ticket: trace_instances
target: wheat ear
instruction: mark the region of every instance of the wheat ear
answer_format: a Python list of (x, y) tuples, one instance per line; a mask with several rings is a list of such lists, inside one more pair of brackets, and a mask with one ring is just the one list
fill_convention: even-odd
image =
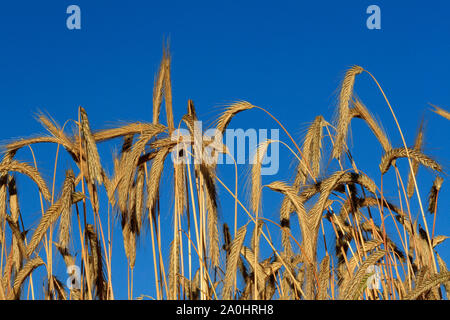
[(390, 151), (384, 154), (381, 160), (379, 167), (382, 174), (385, 174), (389, 169), (392, 163), (395, 159), (408, 157), (408, 153), (410, 158), (416, 161), (424, 166), (428, 167), (433, 170), (440, 172), (442, 172), (442, 167), (434, 160), (417, 150), (408, 148), (409, 149), (403, 148), (397, 148)]
[(340, 93), (339, 98), (339, 108), (337, 128), (337, 134), (332, 154), (333, 158), (340, 158), (341, 154), (346, 143), (346, 139), (348, 131), (348, 126), (351, 119), (351, 115), (349, 105), (353, 93), (353, 89), (356, 75), (360, 74), (365, 70), (359, 66), (353, 66), (347, 71), (342, 84)]
[(227, 300), (232, 300), (232, 289), (235, 281), (236, 273), (238, 265), (239, 258), (246, 233), (247, 229), (247, 225), (243, 225), (238, 231), (235, 238), (232, 243), (229, 258), (227, 261), (223, 291), (222, 295), (222, 299)]

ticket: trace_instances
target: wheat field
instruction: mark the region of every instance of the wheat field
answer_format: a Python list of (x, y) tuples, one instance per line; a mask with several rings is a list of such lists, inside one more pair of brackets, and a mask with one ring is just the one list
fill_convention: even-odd
[[(377, 79), (364, 67), (354, 66), (347, 70), (340, 89), (335, 120), (321, 114), (312, 120), (302, 141), (297, 141), (269, 110), (242, 100), (227, 106), (214, 122), (218, 132), (223, 133), (242, 112), (263, 112), (289, 139), (280, 142), (287, 146), (296, 164), (287, 182), (273, 177), (270, 183), (262, 185), (261, 168), (264, 156), (273, 140), (267, 140), (259, 145), (248, 175), (249, 194), (238, 193), (237, 166), (235, 185), (227, 185), (220, 176), (215, 163), (177, 163), (169, 159), (174, 150), (180, 155), (187, 150), (178, 150), (181, 137), (172, 139), (176, 128), (184, 127), (194, 136), (194, 122), (198, 120), (193, 101), (188, 101), (186, 113), (172, 108), (171, 56), (165, 49), (154, 84), (152, 122), (138, 122), (107, 129), (91, 128), (87, 111), (79, 106), (76, 119), (70, 119), (62, 127), (42, 112), (36, 118), (49, 133), (3, 143), (3, 156), (0, 166), (0, 299), (30, 299), (69, 300), (114, 299), (118, 292), (114, 284), (112, 255), (125, 255), (128, 266), (128, 299), (145, 299), (141, 292), (133, 292), (133, 272), (137, 259), (137, 244), (145, 238), (151, 250), (150, 264), (146, 266), (154, 279), (151, 299), (190, 300), (272, 300), (351, 300), (446, 299), (450, 288), (450, 273), (438, 253), (440, 245), (448, 236), (435, 234), (439, 197), (445, 174), (442, 164), (423, 152), (424, 136), (422, 126), (417, 132), (414, 145), (408, 146), (395, 112)], [(402, 139), (402, 145), (391, 145), (389, 137), (361, 99), (354, 93), (354, 83), (364, 75), (374, 82), (386, 103)], [(377, 176), (371, 177), (359, 169), (348, 143), (350, 122), (362, 120), (377, 140), (384, 153), (371, 155), (378, 158)], [(20, 149), (38, 149), (44, 143), (57, 146), (54, 180), (48, 181), (34, 163), (23, 162), (15, 156)], [(40, 198), (41, 208), (39, 223), (31, 226), (24, 225), (20, 206), (28, 198)], [(277, 219), (267, 219), (263, 213), (262, 192), (273, 192), (282, 196)], [(226, 209), (234, 224), (222, 223), (219, 218), (219, 189), (233, 199), (234, 205)], [(213, 140), (191, 148), (192, 158), (201, 160), (204, 148), (215, 143), (215, 152), (228, 154), (226, 146)], [(160, 195), (165, 184), (169, 184), (174, 200), (171, 212), (160, 212)], [(72, 169), (65, 170), (63, 181), (55, 182), (59, 154), (65, 152), (70, 156)], [(53, 272), (53, 266), (61, 260), (74, 280), (72, 287)], [(28, 179), (37, 186), (36, 194), (22, 193), (16, 182), (18, 176)], [(115, 224), (122, 230), (123, 248), (121, 252), (113, 250), (111, 238)], [(120, 151), (116, 154), (103, 154), (98, 147), (105, 142), (113, 142)], [(172, 232), (162, 232), (161, 216), (170, 214)], [(450, 113), (443, 108), (432, 106), (432, 111), (450, 121)], [(419, 167), (426, 168), (428, 179), (415, 179)], [(174, 173), (170, 183), (161, 178), (164, 169)], [(334, 162), (338, 170), (324, 170), (323, 162)], [(385, 192), (398, 194), (397, 201), (388, 201)], [(44, 273), (44, 282), (33, 278), (37, 270)], [(107, 173), (105, 162), (113, 163), (113, 173)], [(180, 112), (181, 122), (174, 123), (174, 111)], [(418, 194), (422, 184), (429, 190), (429, 194)], [(394, 176), (383, 184), (383, 177), (388, 174)], [(418, 212), (412, 209), (411, 202), (418, 203)], [(164, 243), (170, 243), (169, 252), (164, 252)], [(406, 168), (407, 175), (401, 175), (399, 167)], [(376, 287), (372, 283), (375, 275), (379, 282)], [(193, 146), (195, 141), (189, 140), (186, 145)], [(63, 187), (55, 191), (55, 183)], [(80, 254), (74, 255), (75, 246)]]

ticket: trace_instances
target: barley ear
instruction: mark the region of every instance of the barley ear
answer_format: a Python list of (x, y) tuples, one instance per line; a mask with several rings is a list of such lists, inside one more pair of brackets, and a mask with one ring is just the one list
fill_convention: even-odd
[[(409, 172), (407, 186), (407, 195), (410, 199), (413, 196), (415, 188), (414, 179), (414, 177), (416, 177), (419, 166), (418, 162), (414, 160), (411, 161), (412, 167), (412, 171)], [(424, 130), (423, 119), (422, 121), (415, 139), (414, 145), (414, 149), (421, 152), (423, 147), (424, 134)]]
[(333, 150), (332, 157), (338, 159), (341, 155), (345, 145), (348, 131), (348, 127), (351, 119), (351, 115), (349, 105), (353, 93), (353, 89), (356, 75), (360, 74), (365, 70), (359, 66), (353, 66), (347, 71), (342, 84), (340, 93), (339, 98), (337, 133)]
[(179, 263), (179, 242), (178, 235), (175, 235), (174, 239), (171, 244), (170, 252), (169, 271), (169, 285), (168, 300), (177, 300), (178, 294), (178, 285)]
[(389, 169), (393, 161), (399, 158), (404, 158), (408, 157), (412, 160), (416, 161), (422, 165), (439, 172), (442, 172), (442, 168), (439, 163), (417, 150), (409, 148), (407, 149), (403, 147), (403, 148), (392, 149), (384, 154), (379, 165), (380, 170), (382, 174), (385, 174)]
[(413, 300), (417, 299), (420, 295), (433, 288), (437, 286), (445, 283), (449, 281), (450, 279), (450, 272), (446, 271), (441, 272), (433, 275), (427, 280), (422, 282), (421, 284), (408, 293), (404, 300)]
[(370, 266), (374, 264), (386, 254), (386, 251), (382, 250), (378, 250), (370, 255), (362, 264), (349, 283), (348, 286), (340, 288), (340, 293), (339, 298), (345, 300), (354, 299), (356, 294), (357, 294), (361, 288), (361, 282), (368, 279), (366, 270)]
[(162, 100), (163, 94), (164, 83), (165, 75), (166, 67), (165, 69), (166, 52), (167, 51), (163, 50), (163, 56), (155, 81), (153, 89), (153, 124), (157, 124), (159, 121), (159, 117)]
[(28, 276), (38, 267), (44, 264), (44, 262), (40, 257), (36, 257), (36, 258), (29, 260), (21, 270), (20, 270), (15, 279), (13, 288), (9, 293), (7, 298), (8, 300), (19, 299), (20, 297), (20, 289), (23, 283)]
[(94, 137), (92, 134), (87, 114), (84, 108), (80, 107), (81, 132), (84, 143), (86, 154), (86, 159), (88, 171), (88, 178), (90, 183), (94, 184), (96, 180), (99, 184), (102, 184), (102, 167), (100, 161), (100, 157), (97, 148), (96, 142)]
[(437, 208), (437, 200), (439, 192), (442, 186), (443, 181), (443, 177), (437, 176), (434, 181), (428, 197), (428, 210), (430, 213), (434, 213)]
[(44, 235), (50, 226), (51, 225), (56, 222), (60, 215), (63, 210), (68, 210), (67, 206), (70, 205), (74, 186), (74, 180), (75, 178), (72, 171), (68, 170), (66, 173), (66, 179), (64, 180), (61, 197), (47, 209), (47, 210), (41, 219), (28, 245), (27, 250), (27, 256), (29, 257), (37, 247), (41, 241)]
[(328, 254), (323, 258), (323, 259), (320, 265), (319, 278), (319, 289), (317, 295), (317, 299), (320, 300), (326, 300), (327, 298), (327, 293), (329, 285), (330, 277), (330, 258)]
[(247, 225), (243, 225), (238, 231), (234, 240), (231, 245), (230, 255), (227, 261), (223, 291), (222, 295), (222, 299), (227, 300), (232, 300), (233, 288), (235, 282), (239, 258), (246, 233), (247, 229)]

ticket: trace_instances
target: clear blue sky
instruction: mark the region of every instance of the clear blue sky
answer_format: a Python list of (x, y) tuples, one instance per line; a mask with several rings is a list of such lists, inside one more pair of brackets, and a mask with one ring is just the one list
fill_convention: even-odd
[[(193, 99), (200, 118), (211, 124), (223, 104), (238, 100), (244, 100), (269, 109), (300, 142), (308, 123), (321, 113), (328, 121), (333, 119), (338, 87), (346, 69), (357, 63), (372, 72), (381, 83), (394, 108), (408, 143), (412, 144), (421, 116), (427, 120), (425, 152), (440, 161), (448, 171), (450, 155), (448, 121), (430, 112), (428, 102), (450, 109), (450, 3), (446, 1), (228, 1), (19, 1), (2, 2), (0, 9), (0, 104), (3, 117), (0, 140), (45, 132), (32, 115), (39, 110), (46, 111), (62, 125), (69, 118), (76, 119), (79, 104), (86, 109), (93, 129), (109, 127), (120, 121), (151, 121), (153, 80), (162, 55), (162, 44), (165, 38), (170, 38), (172, 58), (172, 80), (175, 121), (179, 121), (185, 112), (188, 99)], [(352, 125), (352, 144), (358, 165), (379, 183), (378, 162), (382, 154), (381, 149), (367, 128), (355, 121)], [(394, 146), (401, 146), (401, 140), (390, 113), (381, 95), (366, 74), (357, 79), (355, 89), (361, 99), (382, 122)], [(135, 295), (154, 295), (153, 271), (150, 267), (151, 248), (148, 237), (138, 251), (135, 275)], [(114, 284), (117, 298), (126, 298), (126, 270), (120, 232), (116, 227)], [(237, 116), (230, 126), (245, 128), (275, 128), (275, 123), (257, 110)], [(440, 199), (437, 234), (450, 235), (449, 218), (450, 190), (445, 180)], [(41, 145), (34, 148), (46, 179), (51, 182), (55, 147)], [(381, 7), (381, 30), (367, 30), (366, 25), (366, 8), (373, 3)], [(276, 219), (281, 197), (265, 190), (263, 196), (265, 217)], [(81, 7), (81, 30), (67, 30), (66, 25), (66, 9), (71, 3)], [(35, 227), (40, 216), (38, 200), (22, 204), (22, 211), (28, 223)], [(287, 169), (293, 160), (288, 151), (282, 149), (283, 159), (278, 177), (264, 177), (263, 182), (289, 178), (292, 172)], [(231, 198), (221, 190), (221, 222), (231, 221), (233, 209)], [(423, 187), (420, 192), (425, 200), (433, 179), (432, 173), (422, 169), (419, 174)], [(450, 261), (450, 246), (446, 242), (438, 248), (445, 261)], [(231, 185), (232, 168), (221, 168), (220, 172)], [(28, 192), (35, 192), (25, 178), (18, 182)], [(72, 166), (68, 158), (59, 164), (60, 172)], [(31, 161), (29, 150), (18, 153), (18, 158)], [(172, 221), (168, 211), (162, 219), (169, 227)], [(64, 267), (62, 263), (56, 271), (65, 280)], [(395, 202), (396, 187), (387, 193)], [(101, 150), (106, 155), (113, 150), (108, 145)], [(105, 166), (110, 166), (109, 158), (105, 158)], [(166, 195), (168, 203), (174, 199)], [(247, 221), (242, 212), (242, 222)]]

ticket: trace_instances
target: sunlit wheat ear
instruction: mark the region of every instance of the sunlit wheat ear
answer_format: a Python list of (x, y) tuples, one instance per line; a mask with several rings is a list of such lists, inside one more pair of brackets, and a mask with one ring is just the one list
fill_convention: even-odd
[(428, 210), (430, 213), (434, 213), (437, 207), (437, 197), (440, 190), (442, 186), (443, 181), (443, 177), (437, 176), (434, 181), (428, 197)]
[(380, 200), (374, 197), (369, 197), (367, 196), (363, 198), (357, 198), (353, 202), (349, 197), (343, 204), (339, 213), (337, 217), (340, 221), (340, 223), (344, 223), (350, 211), (352, 210), (356, 212), (361, 208), (368, 207), (377, 207), (381, 205), (399, 215), (403, 216), (407, 215), (401, 209), (385, 200), (380, 203)]
[[(361, 225), (361, 230), (368, 233), (372, 234), (373, 237), (378, 237), (383, 234), (383, 232), (380, 227), (379, 227), (368, 221), (364, 221)], [(389, 236), (386, 235), (386, 238), (382, 241), (387, 240), (385, 242), (387, 245), (387, 249), (396, 254), (400, 260), (405, 261), (404, 259), (405, 255), (403, 251), (399, 249), (395, 243), (391, 240)], [(424, 243), (427, 250), (429, 249), (427, 242), (425, 241)], [(400, 215), (395, 216), (400, 218)]]
[(71, 203), (74, 180), (73, 174), (70, 170), (66, 172), (66, 179), (64, 180), (61, 197), (53, 204), (50, 206), (41, 219), (28, 245), (27, 250), (27, 256), (31, 255), (37, 247), (41, 241), (45, 233), (52, 224), (56, 222), (60, 215), (63, 210), (68, 210), (66, 205)]
[(208, 215), (207, 214), (208, 236), (208, 252), (211, 262), (213, 266), (219, 266), (219, 236), (218, 229), (217, 194), (215, 182), (215, 173), (213, 168), (202, 163), (201, 163), (199, 168), (205, 184), (206, 192), (206, 203)]
[(264, 281), (267, 275), (264, 271), (264, 269), (257, 259), (256, 258), (254, 251), (250, 249), (247, 247), (243, 246), (241, 250), (241, 253), (247, 261), (248, 263), (251, 267), (256, 276), (257, 281), (259, 290), (263, 288), (264, 288), (265, 281)]
[[(73, 197), (72, 196), (74, 189), (74, 183), (70, 186), (71, 181), (67, 181), (67, 187), (72, 189), (64, 191), (71, 194), (61, 199), (61, 216), (59, 226), (59, 245), (63, 248), (67, 248), (69, 243), (71, 226)], [(67, 179), (73, 179), (74, 182), (74, 178), (73, 172), (70, 170), (66, 173)]]
[(6, 163), (2, 162), (0, 165), (0, 172), (5, 173), (9, 171), (13, 171), (21, 173), (27, 176), (35, 182), (45, 199), (49, 201), (51, 199), (51, 195), (47, 186), (44, 180), (41, 176), (38, 170), (31, 166), (25, 163), (20, 162), (13, 160)]
[(255, 227), (252, 234), (251, 243), (251, 248), (253, 252), (256, 257), (256, 260), (260, 261), (259, 260), (259, 246), (261, 235), (262, 228), (264, 224), (264, 222), (260, 220), (258, 220), (258, 223)]
[(255, 106), (245, 101), (240, 101), (242, 102), (237, 102), (226, 108), (226, 109), (220, 116), (217, 121), (217, 125), (216, 126), (217, 130), (223, 134), (233, 117), (238, 113), (242, 111), (251, 109), (255, 107)]
[[(0, 221), (4, 221), (3, 220), (6, 215), (7, 188), (8, 178), (8, 171), (4, 170), (5, 171), (0, 171)], [(0, 166), (9, 164), (13, 159), (15, 152), (9, 152), (4, 155), (4, 156), (1, 162), (0, 161)], [(0, 231), (4, 231), (2, 229), (2, 223), (0, 223)]]
[(376, 184), (369, 177), (362, 173), (358, 174), (353, 172), (343, 171), (337, 171), (327, 177), (313, 185), (305, 187), (301, 192), (299, 197), (303, 203), (309, 200), (318, 193), (336, 191), (341, 192), (345, 192), (345, 189), (343, 188), (343, 184), (355, 183), (360, 185), (364, 187), (375, 195), (377, 188)]
[(136, 192), (136, 196), (135, 200), (136, 202), (135, 207), (136, 217), (137, 229), (137, 233), (140, 234), (140, 232), (142, 225), (143, 220), (144, 200), (144, 193), (145, 173), (145, 169), (143, 165), (141, 165), (138, 170), (136, 181), (136, 188), (135, 186)]
[[(23, 259), (27, 257), (26, 252), (26, 248), (24, 242), (24, 237), (21, 232), (19, 226), (18, 221), (14, 221), (12, 217), (6, 214), (6, 220), (11, 230), (13, 235), (12, 240), (12, 259), (13, 265), (17, 273), (21, 268)], [(6, 273), (6, 268), (5, 271)]]
[(164, 166), (164, 162), (166, 158), (169, 153), (169, 148), (166, 147), (159, 150), (153, 160), (151, 169), (149, 175), (147, 185), (147, 203), (146, 205), (150, 215), (152, 210), (157, 202), (159, 186), (162, 173)]
[(84, 143), (86, 154), (86, 159), (88, 170), (88, 177), (91, 184), (94, 184), (96, 180), (100, 184), (102, 184), (102, 169), (100, 161), (100, 157), (97, 148), (96, 142), (92, 134), (89, 123), (87, 114), (84, 108), (80, 107), (81, 132)]
[(131, 149), (129, 153), (127, 153), (126, 157), (124, 156), (121, 162), (123, 173), (122, 178), (118, 187), (119, 197), (118, 205), (122, 213), (126, 212), (127, 196), (129, 192), (132, 185), (135, 173), (139, 162), (139, 158), (141, 154), (145, 152), (145, 147), (151, 139), (165, 130), (165, 126), (154, 126), (151, 130), (142, 133)]
[[(408, 176), (407, 189), (407, 195), (410, 199), (413, 196), (415, 188), (413, 176), (415, 177), (417, 173), (419, 167), (419, 163), (417, 161), (413, 160), (411, 161), (412, 167), (412, 172), (410, 171)], [(414, 145), (414, 149), (420, 152), (422, 152), (423, 143), (424, 137), (424, 128), (423, 119), (422, 121), (415, 139)]]
[(432, 243), (432, 247), (434, 248), (435, 247), (446, 240), (447, 239), (449, 239), (450, 237), (442, 235), (437, 235), (439, 236), (434, 236)]
[(261, 193), (262, 189), (261, 182), (261, 171), (262, 163), (267, 151), (268, 147), (273, 141), (271, 140), (267, 140), (260, 144), (257, 148), (252, 160), (251, 181), (251, 203), (252, 209), (255, 213), (259, 211), (261, 200)]
[(366, 271), (369, 266), (373, 265), (387, 253), (383, 250), (378, 250), (370, 255), (362, 264), (358, 269), (358, 270), (353, 276), (346, 287), (341, 287), (339, 297), (340, 299), (349, 300), (353, 300), (358, 298), (367, 281), (366, 277), (368, 276)]
[(157, 124), (159, 121), (159, 117), (160, 111), (163, 95), (164, 82), (166, 69), (165, 66), (166, 56), (166, 52), (167, 51), (163, 50), (163, 56), (155, 81), (153, 89), (153, 124)]
[[(322, 145), (322, 137), (323, 127), (327, 124), (323, 117), (318, 115), (308, 129), (307, 133), (306, 133), (302, 148), (302, 152), (303, 156), (296, 169), (296, 175), (292, 186), (294, 189), (295, 193), (298, 193), (300, 187), (306, 183), (308, 176), (315, 180), (317, 179), (320, 171), (321, 151)], [(282, 202), (280, 213), (280, 218), (282, 229), (282, 240), (283, 246), (288, 253), (291, 250), (289, 224), (290, 224), (289, 219), (293, 207), (289, 199), (286, 195)]]
[(327, 254), (323, 259), (320, 265), (319, 276), (319, 288), (317, 296), (318, 301), (319, 300), (324, 300), (326, 299), (328, 295), (327, 293), (329, 285), (330, 277), (330, 256)]
[(95, 281), (96, 293), (100, 300), (106, 299), (106, 284), (104, 279), (103, 270), (103, 259), (102, 255), (101, 248), (98, 238), (93, 225), (87, 223), (86, 230), (87, 237), (89, 241), (89, 245), (91, 249), (92, 263), (92, 271), (91, 275)]
[(8, 181), (9, 200), (9, 204), (11, 213), (11, 217), (13, 221), (17, 222), (19, 217), (19, 204), (17, 190), (16, 181), (14, 177), (11, 177), (9, 183)]
[[(436, 253), (436, 256), (439, 267), (440, 272), (447, 272), (448, 270), (447, 266), (443, 259), (440, 257), (438, 253)], [(447, 295), (450, 294), (450, 281), (446, 281), (448, 282), (444, 282), (444, 284), (445, 290)]]
[(384, 154), (381, 160), (379, 167), (382, 174), (385, 174), (389, 169), (392, 163), (395, 159), (408, 157), (408, 153), (410, 159), (416, 161), (422, 165), (439, 172), (442, 172), (442, 167), (434, 160), (420, 152), (414, 149), (408, 148), (409, 149), (401, 148), (397, 148), (390, 151)]
[[(59, 252), (63, 259), (67, 269), (75, 265), (75, 258), (70, 254), (68, 249), (60, 247), (58, 244), (55, 244)], [(73, 300), (79, 300), (80, 296), (80, 290), (75, 288), (71, 288), (70, 293), (72, 301)]]
[(67, 248), (62, 248), (64, 247), (59, 246), (59, 244), (55, 244), (55, 245), (63, 259), (65, 263), (67, 268), (70, 266), (75, 264), (75, 258), (72, 256)]
[[(342, 288), (346, 288), (349, 283), (351, 280), (355, 270), (360, 263), (360, 258), (358, 255), (354, 255), (349, 259), (348, 264), (345, 264), (341, 266), (346, 269), (344, 270), (339, 270), (340, 274), (339, 273), (339, 277), (343, 277), (341, 282)], [(364, 247), (362, 249), (364, 253), (369, 253), (373, 250), (377, 249), (379, 246), (383, 244), (383, 240), (369, 240), (365, 242)]]
[(14, 285), (12, 289), (9, 293), (7, 298), (8, 300), (19, 299), (20, 297), (20, 289), (23, 283), (28, 276), (38, 267), (44, 264), (44, 262), (40, 257), (36, 257), (36, 258), (29, 260), (25, 265), (19, 272), (15, 280), (14, 281)]
[(449, 120), (450, 120), (450, 112), (447, 111), (439, 107), (432, 104), (430, 105), (435, 109), (433, 110), (432, 111), (445, 118)]
[(275, 181), (267, 185), (267, 187), (274, 191), (279, 192), (287, 196), (295, 208), (295, 209), (300, 216), (301, 217), (300, 222), (304, 221), (305, 223), (306, 216), (306, 212), (300, 197), (298, 196), (293, 188), (287, 184), (281, 181)]
[[(55, 297), (51, 299), (62, 300), (67, 300), (67, 296), (65, 291), (64, 290), (64, 286), (63, 284), (56, 276), (52, 275), (50, 277), (50, 280), (49, 282), (48, 280), (48, 284), (50, 284), (50, 281), (54, 283), (54, 288), (58, 296), (58, 298)], [(49, 285), (47, 290), (50, 291), (50, 287)]]
[(227, 260), (231, 246), (232, 239), (228, 224), (227, 223), (223, 223), (223, 227), (222, 228), (224, 243), (222, 248), (227, 254)]
[(122, 228), (123, 239), (124, 243), (124, 248), (126, 256), (128, 260), (129, 266), (132, 270), (133, 269), (135, 265), (136, 255), (136, 235), (132, 230), (130, 224), (130, 220), (128, 220), (124, 225)]
[(157, 126), (161, 126), (163, 125), (156, 124), (136, 122), (137, 123), (131, 123), (120, 127), (100, 130), (93, 133), (94, 138), (97, 143), (107, 141), (111, 139), (130, 136), (142, 133), (153, 129)]
[(174, 127), (174, 122), (172, 106), (172, 97), (171, 74), (171, 59), (168, 47), (167, 47), (165, 57), (166, 57), (164, 65), (165, 70), (164, 73), (164, 92), (165, 106), (167, 122), (167, 126), (169, 130), (169, 134), (173, 133)]
[(356, 75), (360, 74), (365, 70), (359, 66), (354, 66), (348, 70), (344, 78), (341, 89), (339, 99), (338, 118), (337, 129), (337, 133), (332, 155), (335, 159), (340, 158), (343, 151), (346, 141), (348, 131), (348, 127), (351, 119), (351, 115), (349, 105), (353, 93), (353, 89)]
[[(320, 170), (321, 151), (322, 145), (322, 136), (323, 128), (326, 123), (323, 117), (320, 115), (315, 118), (315, 119), (309, 128), (305, 137), (303, 145), (303, 163), (299, 163), (297, 170), (299, 175), (299, 171), (304, 173), (301, 176), (306, 177), (310, 174), (314, 181), (318, 177)], [(301, 185), (305, 183), (305, 177), (300, 181)], [(313, 170), (310, 173), (308, 169), (305, 169), (309, 167)]]
[(59, 141), (61, 145), (65, 147), (69, 152), (70, 153), (76, 154), (77, 152), (77, 148), (74, 143), (74, 141), (65, 134), (60, 126), (53, 120), (42, 114), (38, 114), (37, 116), (37, 120)]
[(243, 225), (238, 231), (235, 238), (232, 243), (229, 257), (227, 261), (223, 291), (222, 292), (222, 299), (227, 300), (232, 300), (233, 288), (237, 271), (238, 263), (242, 247), (245, 237), (247, 229), (247, 225)]
[(355, 98), (353, 101), (353, 106), (355, 106), (351, 110), (353, 117), (359, 118), (365, 121), (368, 126), (375, 136), (380, 143), (385, 152), (386, 152), (392, 149), (391, 145), (388, 138), (386, 134), (371, 114), (367, 108), (359, 99)]
[(450, 272), (446, 271), (447, 272), (441, 272), (433, 275), (427, 280), (419, 286), (413, 289), (405, 298), (405, 300), (413, 300), (417, 299), (420, 295), (437, 286), (438, 285), (443, 284), (449, 281), (450, 279)]

